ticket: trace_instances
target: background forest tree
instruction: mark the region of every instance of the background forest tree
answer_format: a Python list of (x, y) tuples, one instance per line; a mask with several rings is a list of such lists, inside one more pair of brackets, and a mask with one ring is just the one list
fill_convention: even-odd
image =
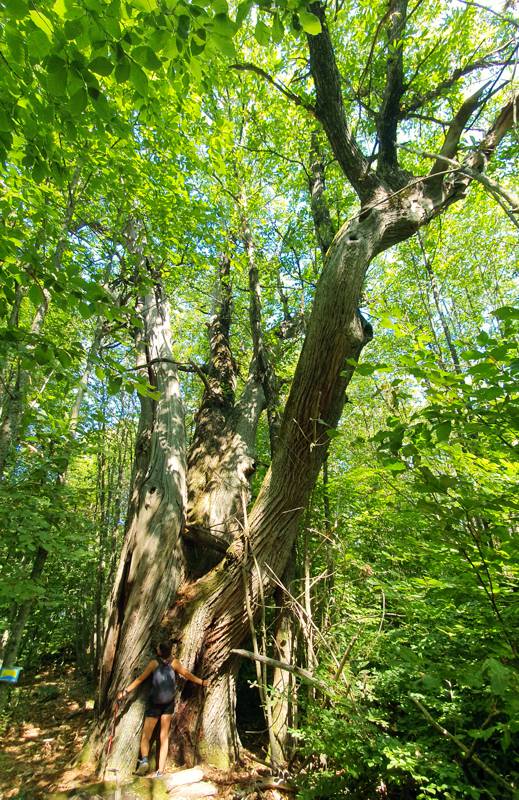
[[(235, 717), (248, 681), (257, 681), (272, 764), (303, 764), (303, 796), (502, 797), (517, 792), (517, 499), (517, 312), (514, 307), (518, 217), (512, 177), (517, 150), (517, 23), (513, 3), (431, 2), (254, 3), (69, 0), (37, 4), (3, 0), (0, 141), (2, 159), (1, 414), (0, 426), (1, 610), (4, 662), (35, 670), (49, 657), (71, 659), (96, 682), (96, 721), (88, 745), (101, 770), (133, 768), (143, 697), (123, 709), (109, 762), (102, 753), (116, 691), (143, 667), (158, 636), (173, 635), (181, 662), (210, 679), (207, 694), (183, 687), (171, 739), (181, 760), (204, 758), (223, 767), (240, 756)], [(297, 665), (300, 678), (256, 661), (257, 673), (235, 649)]]

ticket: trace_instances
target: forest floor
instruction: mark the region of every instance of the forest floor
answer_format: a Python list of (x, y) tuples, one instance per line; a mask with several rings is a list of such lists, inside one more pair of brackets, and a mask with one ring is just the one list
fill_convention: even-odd
[(48, 796), (51, 790), (58, 786), (62, 778), (80, 752), (93, 710), (93, 694), (82, 677), (78, 677), (73, 667), (65, 667), (59, 671), (55, 669), (44, 670), (32, 676), (30, 682), (22, 682), (12, 693), (12, 720), (2, 735), (2, 747), (0, 751), (0, 800), (37, 800)]
[[(2, 734), (2, 747), (0, 751), (0, 800), (42, 800), (60, 792), (68, 793), (55, 797), (137, 797), (134, 793), (121, 795), (117, 790), (107, 794), (99, 788), (91, 768), (75, 764), (88, 731), (93, 712), (93, 691), (73, 667), (65, 667), (60, 670), (49, 669), (32, 676), (30, 683), (22, 682), (13, 693), (11, 707), (12, 720)], [(241, 769), (226, 773), (204, 768), (204, 780), (211, 782), (217, 790), (217, 797), (222, 800), (262, 798), (262, 800), (280, 800), (282, 793), (266, 788), (255, 790), (268, 771), (252, 759)], [(149, 787), (143, 795), (139, 791), (138, 797), (168, 797), (166, 793), (148, 779), (140, 779)]]

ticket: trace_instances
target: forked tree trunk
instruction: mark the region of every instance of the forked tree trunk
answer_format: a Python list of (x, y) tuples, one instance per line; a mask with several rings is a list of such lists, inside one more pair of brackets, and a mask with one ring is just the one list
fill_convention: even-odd
[(227, 764), (234, 758), (229, 748), (229, 730), (233, 723), (231, 701), (223, 717), (228, 725), (215, 728), (212, 724), (212, 706), (221, 704), (224, 678), (228, 672), (232, 649), (238, 647), (247, 636), (248, 628), (242, 571), (246, 571), (252, 606), (258, 610), (261, 582), (265, 593), (273, 591), (272, 573), (282, 576), (296, 537), (302, 512), (306, 507), (328, 447), (328, 432), (336, 427), (344, 405), (345, 391), (363, 347), (371, 337), (371, 330), (357, 312), (366, 270), (375, 255), (410, 236), (437, 213), (444, 201), (424, 196), (421, 187), (411, 187), (399, 197), (390, 199), (384, 194), (374, 199), (378, 203), (341, 228), (330, 247), (316, 293), (307, 333), (286, 406), (273, 462), (250, 514), (248, 529), (231, 545), (224, 558), (210, 573), (181, 589), (175, 605), (164, 619), (164, 624), (182, 640), (180, 659), (191, 669), (195, 666), (210, 679), (203, 706), (197, 719), (200, 755), (220, 765)]
[[(191, 670), (196, 664), (211, 680), (200, 715), (200, 756), (222, 766), (233, 760), (234, 754), (229, 749), (230, 729), (234, 724), (232, 702), (228, 703), (226, 713), (220, 715), (227, 723), (216, 727), (212, 725), (212, 704), (221, 705), (230, 650), (240, 645), (248, 632), (242, 572), (245, 568), (253, 608), (258, 608), (260, 580), (268, 591), (273, 585), (266, 566), (278, 576), (283, 575), (296, 535), (301, 514), (306, 506), (328, 444), (327, 430), (336, 425), (344, 402), (344, 390), (353, 371), (344, 359), (357, 359), (367, 339), (356, 311), (368, 254), (356, 238), (354, 245), (349, 244), (346, 230), (327, 264), (317, 292), (309, 328), (285, 412), (272, 465), (251, 513), (248, 529), (230, 547), (223, 561), (207, 575), (180, 591), (176, 605), (164, 621), (182, 641), (180, 658)], [(261, 574), (257, 575), (250, 549), (253, 549)], [(351, 281), (357, 270), (357, 286)]]
[[(189, 542), (188, 557), (189, 574), (193, 579), (201, 576), (223, 559), (230, 545), (242, 535), (244, 527), (243, 508), (250, 495), (250, 479), (255, 469), (255, 446), (258, 422), (263, 409), (268, 405), (265, 395), (274, 401), (274, 382), (263, 340), (261, 325), (261, 305), (258, 274), (253, 255), (252, 240), (247, 230), (249, 266), (250, 314), (253, 342), (253, 355), (247, 380), (239, 398), (235, 398), (237, 371), (230, 344), (231, 300), (230, 263), (226, 257), (220, 259), (218, 281), (218, 301), (209, 327), (210, 357), (205, 389), (188, 460), (188, 483), (189, 491), (187, 537)], [(227, 671), (218, 676), (209, 689), (212, 698), (206, 703), (204, 696), (186, 685), (174, 718), (171, 737), (176, 757), (183, 763), (194, 764), (200, 757), (224, 765), (237, 758), (240, 746), (235, 726), (236, 678), (239, 662), (234, 658)], [(197, 655), (198, 638), (191, 642), (188, 633), (176, 630), (173, 635), (182, 642), (181, 660), (189, 662), (193, 671), (198, 674), (203, 667)], [(202, 726), (206, 733), (200, 750), (199, 742)]]
[(107, 630), (100, 670), (100, 681), (97, 708), (98, 721), (90, 740), (93, 756), (97, 757), (102, 773), (110, 778), (110, 770), (117, 769), (121, 775), (130, 773), (137, 758), (144, 703), (142, 695), (123, 708), (117, 722), (113, 749), (108, 757), (104, 748), (107, 739), (117, 692), (129, 684), (135, 675), (142, 670), (153, 653), (151, 645), (157, 622), (175, 595), (182, 569), (180, 535), (184, 520), (186, 497), (186, 473), (183, 412), (176, 367), (173, 363), (169, 306), (157, 281), (154, 287), (139, 298), (138, 308), (144, 328), (138, 335), (139, 366), (147, 370), (148, 380), (158, 394), (157, 399), (141, 396), (141, 409), (124, 545), (109, 605)]
[(196, 416), (196, 426), (188, 457), (188, 508), (185, 535), (188, 542), (188, 562), (191, 577), (200, 577), (222, 559), (227, 549), (242, 528), (242, 496), (249, 493), (249, 481), (255, 469), (255, 444), (258, 421), (265, 404), (261, 380), (258, 379), (256, 361), (252, 362), (248, 379), (238, 400), (236, 400), (237, 370), (230, 343), (230, 332), (232, 312), (232, 299), (229, 258), (222, 255), (218, 267), (215, 307), (208, 328), (210, 351), (210, 361), (204, 379), (205, 387), (200, 408)]

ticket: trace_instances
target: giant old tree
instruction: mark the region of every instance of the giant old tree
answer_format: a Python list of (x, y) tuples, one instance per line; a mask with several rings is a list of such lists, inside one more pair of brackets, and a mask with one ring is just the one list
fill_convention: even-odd
[[(371, 332), (359, 311), (366, 272), (374, 259), (411, 237), (462, 199), (473, 181), (481, 181), (513, 219), (515, 202), (486, 170), (517, 117), (517, 100), (508, 84), (516, 27), (508, 12), (488, 13), (471, 3), (442, 4), (386, 0), (367, 9), (362, 3), (240, 4), (236, 14), (218, 1), (205, 10), (190, 3), (130, 4), (122, 17), (116, 3), (103, 8), (104, 28), (93, 19), (92, 9), (49, 7), (42, 16), (17, 7), (31, 41), (31, 56), (10, 37), (10, 59), (15, 65), (25, 57), (38, 74), (38, 86), (53, 97), (53, 112), (69, 131), (70, 115), (93, 105), (99, 118), (88, 130), (110, 125), (121, 138), (130, 137), (129, 128), (117, 129), (110, 101), (127, 111), (129, 98), (119, 89), (129, 81), (135, 92), (129, 119), (153, 125), (161, 103), (171, 103), (178, 110), (191, 82), (206, 113), (213, 94), (219, 106), (231, 82), (240, 79), (259, 104), (270, 104), (289, 151), (304, 139), (318, 246), (325, 253), (297, 365), (279, 425), (277, 416), (278, 386), (265, 333), (250, 207), (238, 174), (228, 193), (234, 197), (233, 242), (213, 256), (214, 309), (207, 329), (207, 363), (187, 365), (204, 386), (191, 442), (185, 443), (179, 369), (171, 333), (169, 288), (156, 252), (157, 235), (148, 238), (139, 226), (142, 201), (116, 203), (111, 233), (118, 253), (132, 268), (121, 277), (135, 305), (135, 370), (147, 376), (150, 392), (143, 396), (123, 551), (109, 606), (93, 747), (102, 750), (116, 692), (146, 660), (152, 640), (164, 630), (178, 641), (178, 655), (188, 668), (209, 678), (207, 693), (184, 693), (178, 709), (176, 739), (184, 755), (224, 764), (236, 758), (239, 748), (234, 725), (235, 681), (239, 662), (233, 652), (250, 634), (250, 616), (274, 587), (273, 576), (283, 576), (306, 506), (345, 403), (345, 391)], [(233, 262), (238, 254), (245, 259), (248, 279), (250, 352), (247, 362), (239, 365), (231, 343)], [(325, 140), (342, 200), (339, 231), (326, 220), (312, 140)], [(130, 769), (137, 750), (137, 723), (142, 706), (138, 700), (118, 721), (115, 750), (102, 768)], [(271, 424), (272, 464), (251, 507), (249, 495), (258, 419), (266, 408)], [(34, 141), (34, 102), (13, 113), (19, 132)], [(13, 103), (26, 71), (13, 69), (5, 79)], [(223, 54), (233, 62), (216, 83), (210, 64)], [(131, 131), (138, 156), (151, 147), (138, 128)], [(159, 77), (177, 82), (175, 97), (169, 96)], [(240, 42), (239, 26), (262, 47)], [(247, 124), (269, 126), (252, 115)], [(11, 120), (5, 119), (1, 132), (9, 134)], [(283, 128), (283, 115), (294, 122)], [(13, 142), (2, 136), (4, 150)]]
[[(272, 397), (275, 381), (262, 349), (261, 324), (254, 265), (250, 263), (250, 298), (254, 351), (247, 380), (240, 396), (236, 398), (236, 366), (229, 342), (231, 300), (228, 255), (223, 253), (217, 272), (218, 290), (214, 316), (209, 326), (210, 359), (201, 376), (205, 387), (191, 448), (185, 453), (181, 434), (170, 431), (162, 410), (164, 388), (154, 407), (146, 440), (139, 445), (138, 458), (160, 459), (143, 471), (136, 460), (135, 487), (129, 518), (128, 538), (112, 600), (97, 738), (102, 741), (114, 696), (159, 628), (179, 642), (178, 656), (190, 669), (209, 678), (208, 692), (184, 695), (176, 719), (176, 740), (185, 757), (199, 756), (222, 766), (237, 757), (239, 750), (234, 721), (237, 660), (233, 652), (250, 634), (247, 609), (257, 613), (262, 596), (273, 592), (273, 576), (282, 576), (297, 536), (299, 523), (327, 451), (329, 433), (338, 424), (357, 360), (371, 333), (358, 311), (367, 270), (374, 258), (409, 238), (464, 197), (473, 180), (484, 181), (513, 215), (510, 199), (485, 172), (503, 138), (512, 130), (518, 111), (516, 97), (506, 89), (493, 99), (500, 82), (507, 83), (507, 65), (514, 48), (508, 27), (498, 28), (492, 44), (460, 64), (437, 64), (435, 49), (446, 55), (442, 41), (422, 50), (410, 38), (435, 20), (427, 9), (399, 0), (378, 7), (378, 18), (370, 23), (371, 46), (354, 87), (347, 73), (348, 53), (344, 46), (356, 47), (348, 28), (363, 19), (363, 9), (352, 4), (340, 10), (316, 2), (301, 11), (300, 19), (307, 32), (307, 58), (311, 79), (307, 92), (298, 93), (260, 65), (247, 61), (233, 66), (273, 85), (286, 103), (300, 106), (307, 141), (320, 125), (348, 188), (359, 201), (326, 249), (303, 345), (275, 441), (271, 465), (251, 509), (247, 509), (249, 477), (253, 470), (255, 430), (259, 413)], [(151, 382), (161, 390), (160, 370), (175, 361), (169, 347), (161, 354), (153, 344), (155, 334), (146, 321), (143, 343)], [(122, 716), (119, 726), (125, 745), (110, 762), (127, 769), (137, 749), (133, 715)], [(181, 468), (189, 493), (180, 493), (174, 505), (167, 489), (164, 449)], [(158, 535), (176, 557), (159, 575), (153, 561), (143, 570)], [(354, 136), (353, 98), (364, 109), (365, 121)], [(455, 26), (469, 25), (473, 8), (455, 12)], [(485, 130), (467, 146), (466, 137), (475, 118)], [(245, 213), (242, 217), (242, 241), (253, 260)], [(423, 120), (427, 133), (423, 152), (415, 119)], [(142, 554), (138, 572), (128, 551), (130, 544)], [(131, 640), (131, 657), (122, 656)], [(436, 62), (429, 75), (426, 59)], [(195, 570), (189, 558), (198, 551)]]

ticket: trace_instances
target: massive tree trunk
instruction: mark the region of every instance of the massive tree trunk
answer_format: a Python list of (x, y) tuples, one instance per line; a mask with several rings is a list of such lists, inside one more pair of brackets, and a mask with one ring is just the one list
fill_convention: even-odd
[[(231, 302), (230, 262), (225, 256), (220, 260), (217, 287), (217, 303), (209, 326), (210, 358), (204, 392), (188, 461), (188, 477), (189, 497), (187, 527), (189, 577), (198, 578), (223, 559), (230, 545), (243, 535), (245, 520), (244, 511), (250, 496), (250, 479), (255, 469), (255, 447), (258, 422), (265, 406), (269, 412), (269, 426), (273, 442), (276, 428), (276, 383), (263, 340), (259, 278), (250, 230), (243, 215), (242, 220), (242, 235), (249, 262), (249, 312), (253, 345), (253, 354), (246, 383), (238, 399), (235, 398), (237, 371), (230, 344)], [(219, 764), (226, 764), (236, 759), (239, 752), (239, 743), (234, 723), (236, 696), (235, 682), (239, 661), (234, 658), (225, 673), (220, 674), (209, 688), (210, 700), (186, 685), (177, 709), (173, 726), (172, 739), (177, 757), (185, 763), (195, 763), (199, 756)], [(181, 660), (186, 661), (194, 672), (205, 669), (199, 658), (197, 637), (191, 640), (188, 632), (175, 629), (173, 637), (182, 641)], [(204, 737), (201, 751), (199, 742), (201, 727), (211, 735)]]
[(108, 756), (103, 748), (107, 739), (117, 692), (129, 683), (153, 655), (151, 647), (157, 623), (175, 595), (182, 571), (180, 535), (184, 522), (186, 498), (186, 471), (184, 421), (177, 371), (172, 355), (169, 306), (159, 281), (155, 276), (155, 286), (139, 297), (138, 308), (144, 328), (137, 333), (138, 367), (147, 370), (148, 378), (158, 397), (141, 397), (141, 408), (126, 528), (126, 536), (109, 605), (97, 703), (97, 722), (90, 743), (100, 762), (101, 772), (107, 775), (116, 768), (122, 776), (131, 772), (138, 754), (139, 734), (144, 705), (142, 694), (124, 708), (118, 718), (113, 749)]
[[(322, 33), (308, 37), (311, 70), (316, 90), (315, 114), (323, 126), (341, 169), (361, 200), (360, 212), (339, 230), (328, 249), (316, 292), (310, 320), (276, 443), (272, 464), (250, 513), (220, 561), (207, 573), (182, 585), (162, 624), (180, 643), (178, 657), (191, 670), (210, 678), (207, 692), (196, 694), (197, 702), (190, 702), (185, 691), (177, 715), (179, 746), (188, 756), (197, 755), (222, 767), (235, 759), (237, 743), (234, 733), (234, 680), (237, 658), (232, 652), (249, 635), (249, 611), (258, 612), (264, 595), (273, 591), (275, 576), (282, 576), (290, 557), (301, 519), (327, 451), (330, 431), (336, 427), (344, 405), (345, 392), (361, 352), (372, 332), (357, 311), (367, 269), (375, 256), (409, 237), (463, 196), (470, 179), (461, 168), (451, 179), (445, 179), (444, 162), (456, 154), (459, 139), (478, 99), (466, 102), (456, 117), (430, 174), (416, 178), (400, 170), (396, 156), (396, 131), (399, 114), (398, 104), (403, 91), (402, 60), (397, 54), (388, 66), (386, 87), (378, 122), (381, 150), (375, 173), (347, 126), (342, 97), (341, 80), (321, 3), (313, 3), (309, 7), (321, 20)], [(515, 111), (513, 102), (502, 113), (475, 153), (464, 161), (467, 170), (482, 170), (501, 137), (511, 127)], [(394, 0), (390, 4), (396, 15), (388, 36), (394, 43), (405, 24), (406, 2)], [(149, 598), (137, 618), (139, 625), (157, 611), (157, 605)], [(147, 573), (138, 585), (151, 583)]]
[[(200, 756), (214, 763), (225, 765), (235, 756), (228, 748), (228, 730), (233, 722), (231, 701), (223, 717), (228, 724), (215, 726), (213, 722), (213, 706), (221, 707), (227, 688), (227, 669), (231, 649), (239, 646), (248, 633), (244, 588), (246, 584), (253, 610), (259, 607), (260, 582), (268, 592), (274, 587), (270, 572), (282, 577), (297, 533), (301, 513), (305, 509), (328, 445), (328, 431), (337, 424), (344, 401), (344, 390), (354, 370), (345, 359), (357, 359), (366, 341), (366, 333), (356, 311), (365, 270), (373, 252), (371, 235), (363, 246), (360, 237), (350, 241), (351, 232), (347, 227), (332, 249), (317, 291), (308, 332), (287, 403), (272, 465), (252, 510), (248, 526), (243, 533), (229, 548), (223, 561), (208, 574), (180, 591), (175, 605), (165, 622), (182, 641), (180, 658), (191, 670), (195, 665), (211, 678), (198, 723)], [(367, 221), (362, 224), (367, 227), (373, 224)]]
[(230, 334), (232, 311), (232, 296), (229, 258), (222, 255), (218, 267), (214, 309), (208, 328), (210, 351), (209, 365), (203, 378), (205, 387), (200, 408), (196, 416), (196, 426), (188, 457), (188, 504), (187, 523), (185, 531), (190, 577), (199, 577), (222, 559), (228, 547), (241, 530), (243, 511), (242, 497), (249, 494), (249, 482), (255, 468), (255, 443), (258, 420), (265, 404), (263, 388), (257, 374), (256, 359), (252, 362), (247, 381), (238, 401), (235, 396), (238, 377), (237, 366), (231, 349)]
[[(214, 726), (213, 707), (220, 707), (225, 694), (230, 666), (235, 662), (230, 650), (239, 646), (247, 635), (248, 627), (245, 598), (245, 585), (253, 608), (258, 610), (261, 591), (267, 593), (273, 590), (272, 573), (281, 577), (292, 551), (302, 513), (306, 507), (328, 447), (328, 432), (336, 427), (343, 408), (346, 388), (354, 372), (354, 365), (371, 333), (357, 311), (366, 272), (373, 258), (395, 244), (408, 238), (462, 195), (467, 182), (459, 179), (446, 184), (426, 178), (422, 181), (412, 181), (396, 194), (379, 184), (357, 216), (341, 228), (330, 247), (317, 289), (306, 336), (286, 406), (273, 460), (251, 512), (248, 525), (241, 536), (229, 547), (224, 559), (208, 574), (180, 590), (176, 603), (163, 622), (182, 639), (180, 657), (190, 669), (195, 666), (211, 679), (205, 699), (196, 720), (201, 757), (221, 765), (233, 759), (229, 747), (228, 726)], [(513, 110), (511, 105), (500, 117), (482, 145), (483, 163), (512, 122)], [(233, 706), (229, 701), (224, 717), (230, 718)]]

